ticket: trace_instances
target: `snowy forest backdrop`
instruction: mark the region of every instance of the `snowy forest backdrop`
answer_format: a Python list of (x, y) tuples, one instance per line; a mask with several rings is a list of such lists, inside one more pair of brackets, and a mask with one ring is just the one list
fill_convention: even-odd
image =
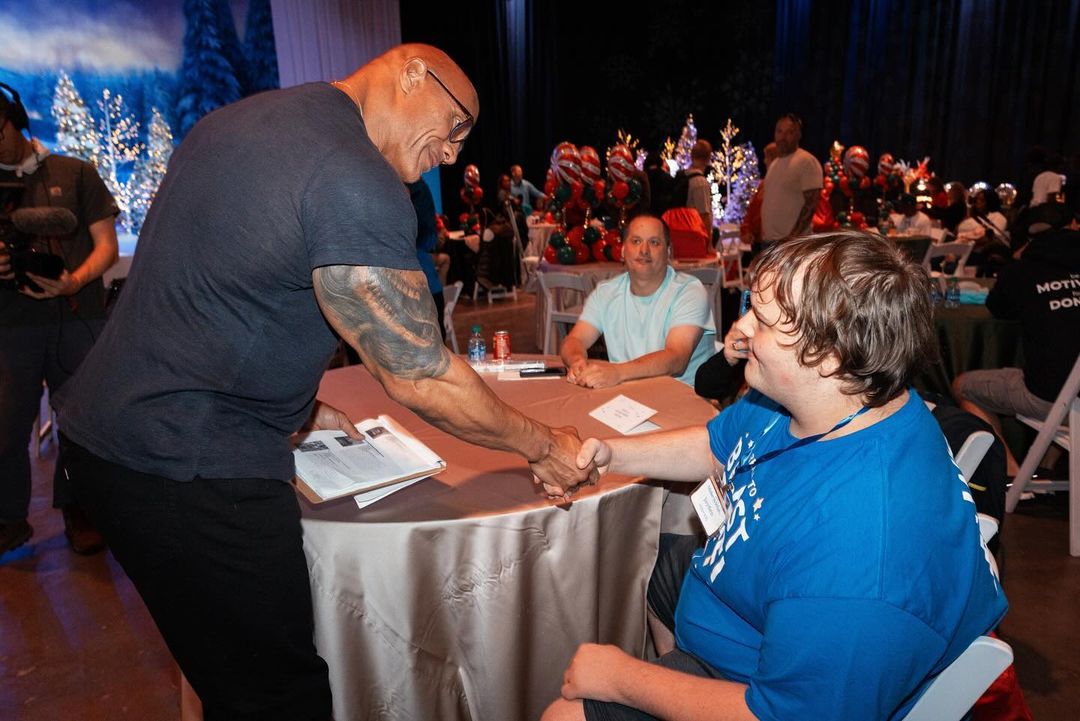
[(0, 0), (0, 80), (18, 90), (30, 117), (32, 134), (55, 152), (92, 161), (121, 207), (120, 230), (136, 237), (174, 146), (204, 114), (247, 95), (278, 87), (278, 68), (269, 0), (159, 0), (149, 3), (132, 0)]

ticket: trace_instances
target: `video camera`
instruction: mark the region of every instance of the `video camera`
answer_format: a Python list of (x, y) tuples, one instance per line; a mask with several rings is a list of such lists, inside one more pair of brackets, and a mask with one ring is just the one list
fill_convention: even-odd
[(0, 240), (5, 246), (15, 278), (5, 283), (15, 288), (26, 287), (35, 292), (42, 292), (41, 288), (28, 277), (28, 273), (51, 279), (60, 278), (65, 268), (63, 258), (56, 254), (38, 249), (35, 244), (52, 237), (64, 236), (74, 232), (78, 224), (77, 217), (67, 208), (18, 208), (26, 187), (19, 183), (0, 183)]

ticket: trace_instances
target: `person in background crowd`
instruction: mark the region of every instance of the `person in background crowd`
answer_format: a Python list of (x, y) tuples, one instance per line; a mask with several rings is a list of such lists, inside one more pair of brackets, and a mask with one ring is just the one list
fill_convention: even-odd
[(942, 227), (951, 233), (956, 234), (958, 226), (968, 215), (967, 200), (967, 190), (960, 182), (952, 182), (945, 191), (946, 203), (943, 207), (936, 204), (936, 202), (926, 209), (926, 215), (932, 219), (940, 222)]
[(1034, 151), (1030, 159), (1034, 167), (1039, 170), (1032, 183), (1030, 207), (1034, 207), (1049, 202), (1056, 202), (1063, 188), (1063, 176), (1060, 171), (1060, 158), (1057, 154), (1048, 152), (1040, 148), (1041, 153)]
[(973, 243), (974, 248), (966, 265), (978, 267), (978, 274), (982, 277), (994, 277), (1000, 267), (1010, 259), (1011, 253), (1006, 218), (1000, 211), (1000, 200), (996, 194), (989, 189), (981, 188), (974, 193), (969, 216), (957, 226), (957, 241)]
[[(1027, 215), (1034, 227), (1027, 230), (1031, 240), (1022, 250), (1018, 260), (1001, 268), (996, 282), (986, 299), (986, 306), (995, 317), (1020, 321), (1025, 367), (969, 371), (956, 378), (953, 384), (953, 394), (961, 408), (992, 424), (1000, 439), (1002, 433), (1000, 417), (1020, 414), (1040, 419), (1047, 416), (1080, 351), (1080, 303), (1077, 299), (1080, 288), (1080, 222), (1063, 204), (1051, 203), (1036, 208), (1038, 215)], [(1007, 449), (1007, 474), (1014, 477), (1019, 469), (1016, 457)]]
[(650, 214), (660, 217), (671, 207), (671, 192), (673, 188), (674, 180), (659, 153), (649, 153), (645, 161), (644, 171), (648, 179), (651, 191), (649, 209)]
[(430, 45), (405, 44), (391, 49), (341, 80), (259, 93), (217, 110), (200, 120), (177, 148), (142, 229), (138, 259), (98, 343), (56, 399), (69, 471), (79, 499), (138, 590), (177, 662), (200, 698), (207, 719), (326, 720), (333, 714), (327, 667), (314, 647), (311, 590), (304, 552), (289, 436), (304, 427), (358, 434), (347, 415), (316, 399), (319, 382), (341, 338), (351, 344), (391, 398), (465, 441), (521, 454), (549, 493), (564, 492), (596, 475), (574, 464), (581, 443), (572, 429), (550, 429), (503, 403), (462, 359), (449, 353), (441, 340), (435, 307), (417, 259), (417, 221), (406, 187), (435, 166), (455, 162), (480, 109), (472, 82), (446, 54)]
[(939, 212), (944, 210), (949, 205), (950, 200), (943, 181), (938, 176), (933, 176), (926, 180), (926, 190), (930, 197), (930, 203), (927, 209), (927, 214), (930, 215), (930, 211)]
[[(745, 216), (740, 227), (740, 238), (743, 243), (761, 242), (762, 238), (761, 205), (764, 194), (764, 179), (762, 179), (748, 204)], [(777, 156), (777, 147), (775, 142), (770, 142), (763, 148), (763, 160), (766, 173)]]
[(933, 226), (929, 217), (923, 212), (919, 210), (915, 196), (910, 194), (903, 194), (896, 204), (897, 213), (891, 217), (898, 234), (913, 236), (929, 236)]
[[(625, 273), (602, 283), (587, 298), (581, 316), (562, 344), (559, 353), (568, 369), (567, 381), (586, 387), (597, 388), (609, 387), (633, 379), (667, 375), (691, 385), (697, 369), (712, 353), (715, 332), (708, 294), (698, 279), (676, 271), (669, 265), (670, 239), (667, 225), (658, 217), (641, 214), (628, 223), (623, 232), (623, 261), (627, 269)], [(603, 334), (609, 361), (590, 360), (586, 352)]]
[(937, 348), (925, 271), (883, 238), (856, 232), (803, 237), (765, 249), (751, 270), (752, 309), (734, 324), (737, 339), (724, 348), (734, 361), (746, 359), (746, 381), (753, 390), (704, 426), (623, 438), (585, 440), (579, 460), (607, 471), (702, 485), (706, 494), (705, 545), (696, 537), (664, 534), (647, 593), (650, 631), (660, 658), (651, 664), (614, 647), (583, 643), (562, 676), (561, 698), (548, 707), (541, 721), (684, 719), (825, 719), (858, 721), (903, 718), (931, 680), (1002, 619), (1008, 605), (976, 523), (976, 509), (936, 421), (910, 383)]
[(779, 241), (793, 239), (808, 232), (823, 184), (823, 172), (820, 163), (808, 152), (799, 147), (802, 131), (802, 120), (797, 116), (791, 113), (780, 116), (775, 127), (774, 138), (777, 148), (777, 158), (770, 166), (766, 175), (761, 211), (762, 223), (762, 244), (766, 245)]
[[(22, 208), (66, 209), (72, 213), (77, 226), (58, 237), (31, 236), (34, 249), (59, 255), (64, 261), (63, 272), (55, 279), (27, 274), (34, 285), (16, 282), (10, 249), (0, 238), (0, 555), (22, 545), (34, 532), (27, 520), (31, 496), (31, 470), (27, 447), (34, 421), (38, 415), (43, 381), (54, 397), (82, 362), (105, 325), (105, 291), (101, 277), (119, 256), (115, 222), (120, 210), (93, 165), (79, 159), (51, 154), (36, 138), (29, 137), (29, 117), (17, 93), (5, 84), (0, 91), (0, 185), (8, 187), (10, 207), (0, 208), (0, 216)], [(102, 550), (104, 540), (85, 515), (64, 470), (65, 459), (62, 453), (56, 465), (53, 483), (53, 507), (62, 509), (66, 537), (72, 550), (82, 555)]]
[(711, 186), (706, 174), (711, 165), (712, 149), (711, 145), (705, 140), (697, 140), (690, 150), (691, 165), (686, 173), (688, 182), (687, 191), (687, 206), (697, 211), (701, 218), (705, 229), (711, 240), (713, 232), (713, 207)]
[(510, 193), (519, 199), (518, 207), (528, 206), (532, 210), (541, 209), (548, 198), (530, 182), (523, 178), (523, 171), (521, 165), (513, 165), (510, 172), (511, 178)]

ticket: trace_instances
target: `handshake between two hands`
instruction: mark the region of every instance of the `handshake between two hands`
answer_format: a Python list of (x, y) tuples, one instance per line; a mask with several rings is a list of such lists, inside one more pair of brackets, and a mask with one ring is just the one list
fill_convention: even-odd
[(534, 483), (541, 485), (550, 499), (569, 501), (573, 493), (582, 486), (595, 484), (611, 462), (611, 447), (596, 438), (588, 438), (583, 443), (573, 427), (552, 428), (554, 443), (546, 456), (530, 464), (534, 475)]

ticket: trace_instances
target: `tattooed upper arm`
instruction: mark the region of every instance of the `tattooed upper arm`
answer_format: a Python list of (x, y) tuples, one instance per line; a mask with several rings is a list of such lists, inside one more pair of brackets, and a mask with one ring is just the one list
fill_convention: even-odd
[(313, 270), (314, 289), (321, 308), (333, 327), (351, 344), (362, 350), (366, 360), (376, 363), (396, 376), (412, 380), (443, 375), (450, 366), (450, 355), (443, 344), (436, 317), (436, 309), (422, 272), (363, 266), (326, 266)]

